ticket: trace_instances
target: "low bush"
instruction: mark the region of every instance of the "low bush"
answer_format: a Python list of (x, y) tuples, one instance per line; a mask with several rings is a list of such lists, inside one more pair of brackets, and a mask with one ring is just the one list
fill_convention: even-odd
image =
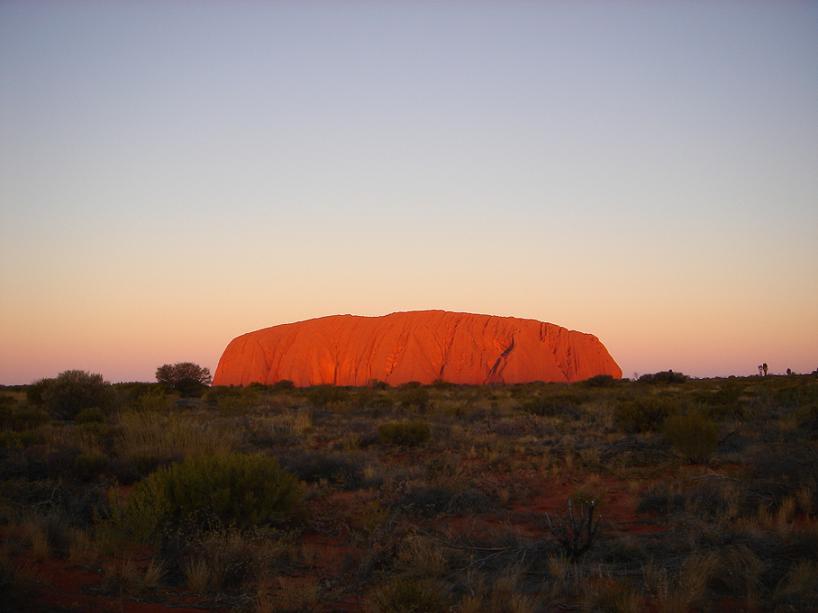
[(118, 527), (142, 540), (149, 540), (165, 529), (189, 525), (205, 529), (209, 527), (233, 526), (239, 529), (279, 523), (292, 517), (301, 498), (301, 489), (295, 477), (281, 468), (274, 458), (259, 455), (226, 454), (220, 455), (195, 457), (156, 471), (138, 484), (125, 503), (114, 501), (115, 521)]
[(423, 411), (428, 408), (430, 400), (429, 391), (425, 388), (420, 386), (406, 386), (399, 389), (397, 396), (399, 401), (402, 406), (407, 408), (411, 407)]
[(681, 407), (677, 400), (658, 397), (650, 397), (618, 402), (614, 410), (614, 421), (618, 427), (629, 433), (651, 432), (660, 430), (667, 417), (679, 411)]
[(347, 389), (333, 385), (320, 385), (309, 388), (306, 392), (306, 396), (309, 402), (313, 407), (320, 408), (325, 408), (332, 404), (338, 404), (343, 402), (348, 399), (349, 394)]
[(383, 443), (402, 446), (418, 446), (428, 441), (431, 435), (430, 427), (425, 421), (413, 420), (412, 421), (390, 422), (381, 425), (378, 430), (378, 434), (379, 440)]
[(576, 419), (580, 414), (573, 398), (569, 397), (559, 396), (550, 397), (537, 397), (525, 402), (521, 406), (522, 410), (537, 416), (554, 417), (563, 417), (572, 419)]
[(666, 420), (663, 428), (664, 436), (673, 446), (679, 452), (689, 460), (696, 463), (705, 463), (715, 450), (718, 442), (718, 426), (709, 418), (697, 411), (684, 414), (670, 415)]
[(363, 480), (362, 466), (339, 454), (329, 454), (317, 452), (293, 453), (282, 459), (282, 466), (305, 482), (318, 482), (322, 480), (347, 489), (353, 489), (359, 486)]
[(582, 381), (583, 386), (596, 388), (601, 387), (610, 387), (614, 385), (617, 381), (610, 375), (597, 375)]
[(384, 393), (382, 389), (374, 387), (364, 387), (357, 390), (354, 401), (355, 408), (365, 411), (370, 411), (376, 414), (382, 412), (379, 410), (391, 407), (393, 402), (392, 399), (388, 393)]
[(104, 381), (101, 374), (93, 374), (79, 370), (70, 370), (59, 374), (56, 378), (43, 380), (33, 385), (29, 392), (29, 397), (35, 401), (41, 401), (55, 418), (69, 420), (74, 419), (81, 410), (96, 407), (103, 410), (111, 407), (115, 399), (115, 395), (110, 385)]
[(487, 512), (493, 508), (492, 500), (485, 493), (472, 488), (461, 491), (456, 491), (446, 487), (436, 486), (418, 487), (408, 492), (399, 500), (398, 507), (401, 509), (416, 515), (430, 517), (445, 513), (455, 514), (478, 513)]

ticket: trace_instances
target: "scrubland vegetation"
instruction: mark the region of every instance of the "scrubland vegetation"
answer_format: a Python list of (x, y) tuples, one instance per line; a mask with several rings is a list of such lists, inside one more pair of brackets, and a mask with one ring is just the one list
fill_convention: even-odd
[(199, 389), (200, 397), (179, 398), (173, 386), (158, 384), (106, 384), (99, 378), (74, 370), (51, 381), (0, 389), (0, 605), (9, 610), (175, 610), (179, 607), (242, 611), (571, 611), (817, 610), (818, 598), (818, 377), (811, 375), (689, 380), (677, 373), (661, 373), (635, 382), (599, 377), (582, 383), (479, 387), (447, 385), (355, 388), (271, 386)]

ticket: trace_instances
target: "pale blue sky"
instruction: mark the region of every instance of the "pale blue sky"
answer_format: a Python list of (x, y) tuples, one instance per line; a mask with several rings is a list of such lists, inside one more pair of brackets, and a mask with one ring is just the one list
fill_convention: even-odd
[(627, 374), (670, 368), (700, 375), (749, 373), (762, 360), (781, 370), (818, 368), (818, 2), (730, 2), (15, 2), (3, 1), (0, 8), (0, 274), (4, 294), (0, 308), (0, 383), (23, 382), (73, 367), (93, 369), (113, 379), (150, 379), (157, 363), (191, 359), (213, 367), (229, 338), (252, 329), (337, 312), (376, 314), (416, 308), (440, 308), (531, 317), (598, 334)]

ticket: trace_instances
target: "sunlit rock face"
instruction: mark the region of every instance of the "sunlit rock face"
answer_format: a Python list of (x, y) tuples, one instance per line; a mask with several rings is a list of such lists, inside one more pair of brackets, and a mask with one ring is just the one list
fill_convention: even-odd
[(377, 379), (393, 385), (414, 381), (429, 383), (439, 380), (463, 384), (546, 382), (573, 382), (602, 374), (621, 378), (622, 371), (596, 336), (534, 320), (432, 310), (394, 313), (379, 317), (336, 315), (262, 329), (239, 336), (229, 343), (220, 359), (213, 381), (213, 385), (245, 385), (255, 382), (270, 384), (287, 379), (299, 386), (330, 384), (359, 386)]

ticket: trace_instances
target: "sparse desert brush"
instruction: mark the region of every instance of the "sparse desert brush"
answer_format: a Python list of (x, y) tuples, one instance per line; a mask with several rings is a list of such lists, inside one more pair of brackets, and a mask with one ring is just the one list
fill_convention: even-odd
[(156, 387), (151, 389), (137, 398), (132, 405), (133, 410), (148, 412), (168, 412), (174, 410), (180, 397), (179, 395), (170, 393), (162, 387)]
[(135, 561), (130, 557), (125, 556), (107, 560), (103, 563), (102, 568), (104, 576), (101, 586), (103, 593), (120, 596), (125, 595), (135, 595), (140, 593), (145, 589), (143, 573), (139, 569)]
[(69, 540), (68, 559), (71, 564), (82, 566), (87, 566), (95, 563), (99, 558), (100, 553), (98, 547), (94, 542), (89, 533), (83, 529), (75, 528), (69, 531)]
[(692, 462), (699, 463), (705, 463), (715, 450), (718, 443), (718, 425), (700, 412), (690, 412), (688, 413), (671, 415), (664, 422), (663, 431), (665, 437), (679, 453)]
[(43, 521), (38, 518), (36, 518), (26, 522), (18, 528), (24, 536), (25, 541), (30, 549), (32, 557), (36, 560), (41, 561), (47, 559), (51, 553), (51, 549), (49, 543), (47, 529)]
[(215, 526), (232, 526), (243, 528), (279, 523), (293, 517), (301, 497), (301, 489), (294, 476), (280, 468), (275, 459), (267, 456), (239, 454), (216, 455), (191, 457), (180, 463), (158, 470), (139, 483), (126, 501), (114, 501), (114, 522), (123, 531), (140, 540), (150, 540), (159, 535), (160, 531), (193, 523), (202, 527)]
[(639, 592), (627, 583), (608, 579), (596, 579), (590, 581), (583, 591), (581, 601), (581, 610), (596, 613), (636, 613), (644, 610), (644, 604), (643, 599)]
[(119, 415), (119, 437), (115, 448), (120, 458), (128, 462), (143, 463), (149, 466), (188, 456), (229, 452), (239, 443), (240, 434), (233, 428), (222, 427), (214, 420), (191, 414), (165, 414), (153, 412), (124, 412)]
[(99, 451), (88, 452), (82, 453), (75, 457), (73, 463), (73, 474), (80, 480), (88, 482), (93, 481), (102, 475), (109, 467), (109, 456)]
[(279, 432), (301, 436), (312, 428), (313, 423), (311, 410), (303, 409), (299, 409), (287, 410), (271, 418), (271, 422), (273, 429)]
[(91, 424), (104, 422), (106, 417), (104, 412), (99, 407), (90, 407), (80, 410), (77, 414), (74, 419), (78, 424)]
[(251, 533), (229, 529), (205, 532), (187, 539), (181, 562), (190, 589), (197, 592), (216, 592), (233, 591), (255, 581), (263, 570), (269, 557), (270, 547), (265, 546), (267, 540), (261, 541)]
[[(164, 582), (194, 589), (200, 602), (245, 610), (311, 610), (346, 606), (356, 597), (370, 610), (526, 611), (531, 610), (712, 610), (728, 607), (756, 610), (814, 610), (814, 602), (818, 451), (809, 423), (812, 397), (802, 377), (691, 381), (674, 387), (619, 381), (611, 385), (435, 386), (380, 389), (343, 389), (348, 399), (321, 409), (311, 406), (308, 389), (275, 391), (268, 386), (211, 390), (213, 402), (195, 400), (187, 408), (135, 410), (137, 399), (153, 394), (157, 386), (133, 386), (134, 397), (121, 391), (118, 410), (67, 421), (53, 420), (22, 398), (0, 404), (0, 522), (10, 559), (46, 569), (65, 567), (71, 572), (106, 567), (108, 578), (85, 594), (145, 594)], [(155, 471), (164, 475), (214, 453), (261, 453), (277, 458), (281, 469), (304, 481), (304, 502), (260, 528), (248, 525), (273, 507), (264, 491), (271, 478), (249, 479), (222, 469), (197, 469), (193, 478), (143, 477)], [(601, 536), (575, 561), (555, 538), (543, 536), (544, 508), (564, 516), (566, 496), (578, 490), (605, 502)], [(694, 408), (728, 435), (709, 467), (678, 462), (661, 427), (670, 416), (686, 416)], [(421, 440), (413, 439), (401, 397), (418, 389), (428, 392), (434, 410), (418, 421)], [(262, 399), (249, 410), (220, 411), (218, 398), (243, 398), (246, 392)], [(542, 417), (520, 410), (528, 402), (568, 408)], [(178, 606), (172, 589), (145, 598), (161, 597)], [(143, 540), (136, 528), (158, 526)], [(138, 485), (111, 487), (111, 477)], [(301, 508), (310, 510), (304, 523), (298, 521)]]
[(0, 550), (0, 608), (9, 611), (23, 611), (30, 607), (38, 588), (35, 578), (22, 566), (20, 562), (13, 559), (5, 547)]
[(84, 424), (81, 428), (72, 423), (51, 422), (38, 429), (38, 433), (43, 437), (46, 448), (50, 453), (72, 450), (82, 453), (95, 454), (103, 452), (100, 432), (97, 428), (98, 424)]
[(729, 545), (718, 552), (718, 564), (714, 566), (709, 583), (717, 591), (740, 599), (752, 599), (758, 594), (761, 587), (760, 579), (766, 565), (752, 550), (745, 545)]
[(48, 422), (49, 420), (49, 415), (43, 408), (26, 403), (20, 403), (12, 398), (6, 397), (2, 397), (5, 401), (0, 406), (0, 430), (4, 430), (19, 432), (34, 429)]
[(397, 576), (371, 591), (366, 598), (364, 604), (365, 610), (372, 613), (390, 613), (394, 612), (409, 613), (419, 612), (434, 613), (441, 613), (450, 609), (450, 596), (447, 588), (441, 581), (433, 579)]
[(417, 420), (389, 422), (379, 425), (378, 432), (379, 440), (384, 443), (401, 446), (406, 446), (410, 447), (420, 445), (428, 441), (431, 435), (431, 431), (428, 422)]
[(420, 411), (424, 411), (429, 407), (430, 399), (430, 395), (427, 388), (419, 386), (402, 386), (397, 392), (397, 398), (400, 405), (405, 408), (413, 408)]
[(314, 577), (296, 577), (280, 576), (272, 580), (264, 579), (259, 585), (256, 592), (255, 613), (273, 612), (290, 613), (315, 610), (321, 602), (321, 587), (318, 579)]
[(634, 398), (633, 400), (621, 400), (614, 409), (614, 420), (617, 426), (629, 433), (651, 432), (660, 430), (667, 417), (683, 410), (685, 405), (675, 398), (652, 396)]
[(345, 402), (349, 399), (349, 391), (343, 387), (332, 385), (318, 385), (305, 389), (304, 394), (311, 405), (316, 408), (325, 408), (331, 405), (339, 405)]
[(785, 576), (776, 587), (773, 596), (773, 601), (781, 607), (789, 604), (789, 610), (814, 610), (818, 605), (818, 563), (812, 560), (803, 560), (794, 564)]
[(258, 405), (260, 401), (259, 397), (254, 393), (248, 393), (239, 395), (227, 395), (219, 397), (216, 402), (219, 412), (225, 415), (240, 415), (249, 411)]
[(706, 597), (709, 583), (719, 567), (719, 555), (715, 552), (693, 553), (685, 559), (679, 571), (669, 580), (669, 587), (666, 597), (662, 600), (657, 598), (657, 604), (661, 610), (681, 613), (701, 605)]
[(413, 532), (405, 535), (398, 548), (397, 563), (401, 570), (409, 576), (426, 577), (443, 577), (448, 569), (448, 563), (444, 548), (439, 542), (426, 536), (418, 534)]
[(392, 407), (393, 403), (392, 395), (386, 391), (389, 388), (371, 386), (361, 388), (356, 391), (353, 402), (355, 407), (360, 410), (366, 412), (368, 411), (377, 413), (385, 409)]
[(524, 411), (538, 416), (553, 417), (576, 418), (578, 413), (574, 399), (569, 397), (561, 396), (555, 396), (553, 397), (540, 397), (534, 398), (523, 403), (520, 408)]
[(282, 463), (285, 468), (303, 481), (315, 483), (323, 481), (345, 489), (354, 489), (360, 485), (363, 480), (363, 470), (361, 461), (356, 462), (354, 457), (348, 457), (344, 454), (315, 452), (302, 452), (288, 455), (282, 459)]
[[(803, 445), (775, 444), (757, 448), (748, 460), (750, 475), (753, 484), (752, 489), (771, 496), (773, 502), (778, 501), (787, 496), (796, 494), (800, 490), (807, 488), (800, 496), (805, 497), (806, 492), (812, 492), (812, 505), (818, 504), (818, 480), (815, 469), (818, 464), (818, 446), (807, 444)], [(805, 499), (802, 504), (808, 504)]]
[(694, 484), (677, 493), (679, 497), (675, 502), (680, 502), (679, 507), (683, 506), (686, 511), (699, 518), (719, 522), (731, 521), (737, 518), (746, 505), (747, 493), (739, 481), (717, 475), (707, 475), (702, 478), (697, 479)]

